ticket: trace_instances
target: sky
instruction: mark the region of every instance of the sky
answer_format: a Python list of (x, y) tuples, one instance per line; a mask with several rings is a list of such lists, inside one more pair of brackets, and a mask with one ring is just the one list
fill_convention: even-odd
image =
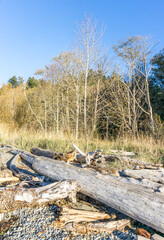
[(164, 0), (0, 0), (0, 86), (8, 81), (14, 75), (22, 77), (26, 80), (34, 75), (37, 69), (44, 68), (50, 61), (53, 57), (58, 56), (61, 52), (70, 50), (76, 37), (74, 31), (76, 24), (83, 20), (85, 15), (94, 17), (100, 24), (104, 24), (106, 28), (102, 41), (112, 49), (113, 45), (118, 43), (118, 40), (124, 40), (128, 37), (136, 35), (151, 36), (154, 42), (158, 44), (154, 50), (157, 54), (164, 46)]

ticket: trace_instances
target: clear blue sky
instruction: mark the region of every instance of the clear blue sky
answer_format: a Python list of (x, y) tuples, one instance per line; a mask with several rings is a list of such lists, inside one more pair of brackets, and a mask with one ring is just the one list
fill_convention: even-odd
[(156, 53), (164, 47), (164, 0), (0, 0), (0, 86), (8, 81), (8, 79), (14, 75), (23, 77), (27, 80), (28, 77), (33, 75), (38, 68), (42, 68), (49, 63), (53, 56), (57, 56), (60, 52), (69, 50), (74, 39), (74, 33), (73, 29), (76, 22), (80, 23), (84, 16), (84, 14), (91, 15), (98, 20), (100, 24), (104, 23), (107, 27), (104, 37), (104, 41), (112, 47), (120, 39), (124, 40), (127, 37), (135, 35), (151, 35), (154, 41), (159, 43), (156, 49)]

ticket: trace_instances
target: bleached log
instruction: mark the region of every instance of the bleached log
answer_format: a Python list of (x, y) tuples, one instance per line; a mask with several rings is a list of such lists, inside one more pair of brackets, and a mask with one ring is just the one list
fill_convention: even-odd
[(147, 169), (135, 170), (128, 169), (123, 171), (123, 175), (124, 173), (127, 177), (128, 176), (138, 179), (148, 179), (154, 182), (156, 182), (164, 184), (164, 168), (160, 168), (159, 170), (151, 170)]
[(21, 157), (28, 162), (32, 163), (32, 168), (36, 171), (55, 180), (62, 181), (60, 180), (72, 179), (76, 180), (81, 188), (81, 192), (121, 212), (131, 217), (136, 220), (141, 222), (163, 233), (164, 233), (164, 196), (161, 194), (143, 186), (139, 186), (131, 183), (125, 183), (120, 181), (117, 177), (111, 176), (105, 176), (99, 173), (95, 172), (91, 170), (87, 171), (86, 169), (79, 168), (75, 166), (69, 165), (62, 161), (55, 161), (49, 158), (41, 157), (36, 157), (26, 152), (20, 151), (11, 151), (15, 154), (20, 153)]
[(64, 181), (56, 182), (42, 187), (34, 188), (24, 188), (20, 187), (0, 188), (0, 203), (1, 201), (0, 208), (0, 213), (1, 213), (13, 210), (26, 205), (34, 205), (43, 203), (50, 202), (68, 197), (72, 199), (72, 201), (76, 202), (76, 192), (77, 192), (79, 188), (75, 180), (66, 180)]

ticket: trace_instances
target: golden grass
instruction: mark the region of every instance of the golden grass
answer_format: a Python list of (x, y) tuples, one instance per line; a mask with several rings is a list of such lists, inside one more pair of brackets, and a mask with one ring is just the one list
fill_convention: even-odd
[(133, 139), (127, 136), (118, 138), (114, 140), (89, 139), (87, 143), (83, 137), (77, 140), (71, 135), (68, 136), (61, 133), (57, 135), (52, 133), (48, 133), (46, 137), (43, 132), (39, 132), (29, 131), (21, 129), (21, 130), (14, 129), (14, 130), (10, 129), (6, 126), (1, 124), (0, 127), (0, 142), (5, 144), (12, 145), (19, 148), (29, 151), (33, 147), (39, 147), (44, 149), (48, 149), (57, 152), (64, 152), (68, 151), (73, 150), (72, 143), (74, 143), (83, 151), (92, 151), (98, 149), (103, 149), (103, 153), (110, 153), (110, 150), (113, 149), (128, 151), (132, 151), (136, 153), (136, 157), (139, 159), (154, 162), (159, 162), (163, 161), (164, 151), (164, 139), (156, 140), (151, 137), (145, 136), (141, 136), (137, 139)]

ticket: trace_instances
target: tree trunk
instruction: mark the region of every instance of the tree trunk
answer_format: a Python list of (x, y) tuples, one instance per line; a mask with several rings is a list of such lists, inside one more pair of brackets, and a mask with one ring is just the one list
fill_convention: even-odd
[(96, 93), (95, 106), (94, 111), (93, 126), (92, 133), (93, 135), (96, 128), (97, 120), (97, 116), (98, 102), (99, 93), (100, 87), (100, 79), (98, 78), (97, 86)]
[(76, 127), (75, 138), (78, 139), (79, 133), (79, 87), (80, 86), (76, 85)]
[(56, 107), (57, 105), (56, 110), (56, 132), (58, 135), (59, 131), (59, 98), (58, 89), (57, 91), (57, 98)]
[(146, 88), (147, 94), (148, 108), (149, 113), (150, 125), (153, 135), (154, 133), (154, 126), (153, 115), (151, 103), (150, 99), (149, 86), (148, 80), (146, 75)]

